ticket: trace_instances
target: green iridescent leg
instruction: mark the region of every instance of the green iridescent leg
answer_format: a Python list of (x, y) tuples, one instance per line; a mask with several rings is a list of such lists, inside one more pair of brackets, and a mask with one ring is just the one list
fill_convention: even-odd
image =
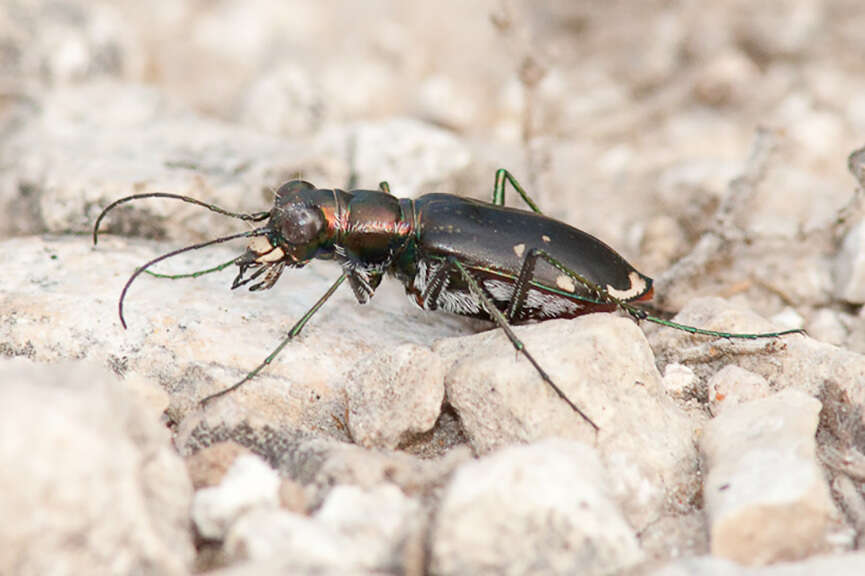
[(390, 187), (387, 181), (382, 181), (379, 183), (379, 187), (381, 191), (389, 195), (393, 195), (391, 193)]
[(325, 303), (328, 300), (347, 277), (346, 273), (342, 273), (339, 277), (324, 294), (298, 321), (290, 330), (287, 335), (277, 347), (256, 367), (238, 382), (224, 389), (209, 395), (202, 399), (199, 403), (202, 407), (209, 402), (234, 390), (253, 378), (272, 362), (276, 357), (288, 344), (293, 338), (300, 334), (307, 323), (312, 317)]
[(666, 320), (650, 315), (644, 310), (613, 296), (605, 289), (568, 268), (548, 253), (542, 250), (536, 249), (531, 252), (532, 258), (541, 257), (553, 266), (579, 283), (591, 292), (598, 302), (605, 302), (616, 305), (637, 320), (642, 320), (684, 331), (689, 333), (731, 339), (745, 339), (752, 340), (764, 338), (774, 338), (790, 334), (805, 334), (805, 329), (791, 329), (773, 332), (753, 333), (735, 333), (703, 329)]
[(542, 212), (510, 172), (505, 169), (497, 169), (495, 176), (495, 181), (492, 202), (495, 205), (503, 206), (505, 202), (505, 186), (508, 181), (512, 186), (520, 195), (527, 205), (536, 213), (542, 214)]
[(471, 293), (483, 306), (494, 321), (504, 332), (516, 350), (524, 356), (532, 365), (541, 377), (564, 402), (581, 417), (597, 432), (599, 428), (596, 423), (568, 398), (565, 394), (552, 380), (528, 351), (523, 343), (512, 330), (506, 318), (486, 294), (466, 267), (455, 258), (449, 257), (445, 267), (450, 266), (456, 268), (468, 286)]
[(234, 264), (236, 260), (236, 257), (226, 262), (211, 268), (206, 269), (189, 273), (175, 274), (164, 274), (147, 270), (144, 271), (151, 276), (158, 278), (176, 280), (174, 279), (195, 278), (211, 273), (220, 271)]

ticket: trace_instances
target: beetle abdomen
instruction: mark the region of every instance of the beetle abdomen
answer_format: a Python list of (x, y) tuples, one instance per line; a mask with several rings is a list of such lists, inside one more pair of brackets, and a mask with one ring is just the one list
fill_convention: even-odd
[[(534, 213), (446, 195), (430, 194), (416, 200), (420, 241), (425, 256), (432, 259), (456, 257), (477, 275), (490, 276), (501, 283), (490, 285), (502, 295), (514, 282), (531, 250), (543, 251), (579, 276), (604, 289), (613, 297), (624, 302), (650, 299), (652, 292), (652, 280), (638, 271), (614, 250), (593, 236), (566, 224)], [(616, 307), (601, 299), (569, 275), (565, 274), (540, 257), (533, 273), (533, 288), (526, 298), (545, 303), (536, 307), (535, 319), (572, 316), (592, 311), (610, 310)], [(559, 300), (582, 302), (583, 307), (572, 310), (571, 306)], [(554, 313), (561, 308), (561, 314)]]
[[(419, 306), (427, 310), (441, 310), (455, 314), (487, 320), (492, 320), (484, 307), (472, 293), (457, 271), (450, 271), (435, 301), (427, 297), (427, 291), (437, 271), (447, 264), (445, 260), (421, 257), (416, 260), (416, 273), (408, 282), (404, 282), (407, 294)], [(590, 312), (612, 311), (616, 308), (615, 304), (589, 302), (556, 294), (538, 286), (529, 289), (519, 315), (511, 320), (513, 324), (557, 318), (571, 318)], [(473, 275), (478, 283), (500, 311), (506, 312), (514, 294), (514, 279), (484, 271), (473, 270)]]

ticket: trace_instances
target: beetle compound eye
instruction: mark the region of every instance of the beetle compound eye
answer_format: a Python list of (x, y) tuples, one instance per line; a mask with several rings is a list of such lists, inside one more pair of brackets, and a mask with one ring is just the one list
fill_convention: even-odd
[(319, 235), (325, 224), (325, 218), (319, 209), (300, 204), (294, 204), (285, 207), (282, 212), (281, 232), (284, 239), (291, 244), (300, 245), (309, 243)]

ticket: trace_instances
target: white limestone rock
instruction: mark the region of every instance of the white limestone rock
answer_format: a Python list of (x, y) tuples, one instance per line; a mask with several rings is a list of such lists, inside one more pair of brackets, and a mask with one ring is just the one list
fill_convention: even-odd
[(228, 535), (225, 545), (226, 553), (233, 561), (277, 559), (286, 570), (309, 570), (342, 571), (361, 570), (394, 573), (417, 573), (423, 562), (421, 536), (424, 523), (418, 502), (407, 497), (396, 486), (384, 484), (371, 490), (365, 490), (355, 486), (339, 486), (334, 488), (323, 505), (312, 518), (273, 508), (269, 509), (261, 508), (251, 511), (236, 522)]
[(67, 361), (53, 366), (36, 365), (25, 359), (0, 360), (0, 533), (0, 573), (21, 575), (154, 573), (182, 576), (191, 569), (194, 553), (189, 521), (191, 487), (182, 461), (174, 451), (167, 430), (114, 375), (92, 363)]
[(455, 473), (443, 496), (432, 533), (432, 572), (446, 576), (482, 574), (612, 574), (633, 566), (643, 558), (634, 534), (609, 494), (607, 474), (594, 450), (576, 442), (552, 439), (532, 445), (509, 447), (462, 466)]
[(425, 192), (455, 192), (455, 177), (470, 164), (471, 156), (470, 150), (462, 141), (448, 131), (415, 119), (399, 117), (379, 122), (359, 122), (331, 127), (323, 131), (316, 139), (316, 148), (321, 155), (350, 158), (360, 188), (375, 189), (379, 182), (385, 180), (389, 183), (391, 191), (397, 197), (416, 197)]
[(280, 480), (276, 472), (258, 456), (251, 454), (244, 454), (237, 458), (218, 485), (201, 489), (194, 496), (192, 507), (192, 517), (200, 536), (213, 540), (222, 540), (230, 527), (239, 517), (256, 508), (276, 508), (279, 504), (279, 494)]
[(748, 401), (766, 397), (770, 395), (772, 391), (767, 381), (760, 375), (731, 364), (714, 374), (708, 383), (709, 410), (715, 415), (728, 408)]
[(444, 395), (445, 368), (441, 359), (428, 348), (412, 344), (404, 344), (392, 350), (385, 349), (360, 361), (352, 368), (346, 383), (347, 423), (352, 439), (361, 446), (394, 449), (402, 442), (417, 434), (429, 431), (435, 424), (439, 416)]
[(826, 549), (828, 529), (838, 516), (825, 477), (817, 459), (815, 435), (821, 406), (819, 401), (799, 391), (785, 390), (767, 398), (752, 401), (728, 408), (707, 425), (701, 444), (707, 471), (704, 494), (709, 523), (711, 553), (749, 566), (803, 558)]

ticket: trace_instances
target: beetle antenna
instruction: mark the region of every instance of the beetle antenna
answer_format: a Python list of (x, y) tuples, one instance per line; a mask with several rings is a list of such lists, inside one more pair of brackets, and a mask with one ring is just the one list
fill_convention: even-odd
[(104, 208), (98, 217), (94, 225), (93, 232), (93, 244), (96, 245), (98, 240), (98, 230), (101, 222), (108, 212), (117, 206), (121, 204), (135, 200), (154, 197), (175, 199), (207, 208), (209, 210), (219, 214), (247, 221), (257, 222), (262, 221), (269, 217), (270, 211), (265, 211), (250, 213), (241, 213), (229, 211), (215, 205), (201, 201), (191, 197), (176, 194), (159, 192), (152, 192), (132, 195), (121, 198), (113, 202)]
[(270, 231), (268, 228), (262, 227), (250, 231), (217, 238), (204, 242), (192, 245), (172, 251), (157, 257), (149, 261), (135, 271), (126, 282), (121, 293), (118, 303), (118, 310), (120, 321), (125, 330), (127, 327), (123, 313), (123, 305), (126, 294), (131, 285), (138, 276), (154, 264), (185, 252), (192, 251), (212, 245), (240, 238), (266, 235)]

